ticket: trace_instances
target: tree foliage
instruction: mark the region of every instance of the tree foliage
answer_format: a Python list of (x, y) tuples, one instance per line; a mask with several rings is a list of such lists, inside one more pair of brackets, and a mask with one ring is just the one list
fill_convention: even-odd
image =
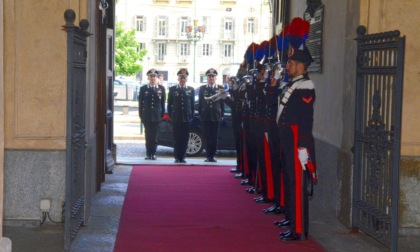
[(145, 50), (140, 50), (140, 52), (137, 52), (138, 44), (135, 37), (135, 30), (125, 30), (122, 22), (116, 23), (115, 55), (115, 67), (116, 75), (132, 76), (138, 74), (143, 68), (141, 64), (142, 59), (148, 51)]

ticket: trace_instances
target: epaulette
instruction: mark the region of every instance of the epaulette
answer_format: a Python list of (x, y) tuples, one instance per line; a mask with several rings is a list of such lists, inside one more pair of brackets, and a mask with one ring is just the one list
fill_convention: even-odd
[(315, 89), (315, 88), (314, 84), (312, 80), (308, 79), (309, 80), (304, 80), (299, 82), (297, 85), (296, 89)]

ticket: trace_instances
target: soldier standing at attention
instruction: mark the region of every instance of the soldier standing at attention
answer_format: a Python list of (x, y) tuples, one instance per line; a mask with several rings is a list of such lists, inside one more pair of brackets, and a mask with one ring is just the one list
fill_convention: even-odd
[(190, 124), (194, 116), (194, 101), (195, 93), (194, 88), (186, 85), (188, 78), (189, 73), (187, 69), (183, 68), (178, 71), (178, 80), (179, 84), (169, 88), (167, 111), (173, 125), (174, 153), (175, 163), (186, 163), (185, 159), (188, 142), (189, 138), (189, 134)]
[(145, 85), (140, 88), (139, 101), (139, 114), (141, 122), (144, 124), (145, 130), (146, 160), (156, 160), (157, 138), (158, 128), (161, 117), (164, 115), (165, 101), (166, 100), (165, 89), (162, 85), (157, 85), (157, 79), (158, 71), (155, 69), (150, 69), (147, 73), (149, 84)]
[(217, 162), (214, 157), (216, 152), (218, 135), (219, 129), (219, 122), (221, 121), (224, 114), (224, 105), (223, 100), (220, 99), (214, 102), (212, 99), (204, 99), (214, 95), (218, 92), (223, 91), (223, 86), (215, 84), (218, 73), (215, 69), (211, 68), (205, 72), (208, 79), (208, 84), (201, 86), (199, 90), (199, 100), (198, 109), (199, 113), (205, 136), (206, 146), (206, 157), (205, 162)]
[(276, 226), (283, 227), (290, 227), (290, 230), (279, 234), (282, 241), (290, 241), (303, 240), (307, 239), (309, 222), (308, 213), (308, 199), (307, 184), (304, 175), (307, 172), (314, 172), (315, 168), (311, 171), (310, 164), (315, 165), (315, 149), (314, 138), (312, 133), (315, 97), (315, 89), (313, 81), (308, 77), (307, 70), (308, 66), (313, 62), (310, 52), (306, 46), (302, 44), (301, 48), (295, 48), (291, 47), (288, 57), (286, 69), (290, 81), (285, 88), (285, 92), (280, 96), (280, 103), (277, 114), (278, 132), (279, 137), (282, 163), (282, 169), (284, 173), (284, 183), (286, 206), (286, 219), (278, 222)]

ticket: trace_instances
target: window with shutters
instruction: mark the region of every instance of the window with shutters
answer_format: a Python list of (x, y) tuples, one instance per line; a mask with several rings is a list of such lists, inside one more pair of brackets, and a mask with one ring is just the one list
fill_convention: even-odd
[(246, 25), (246, 33), (249, 34), (254, 34), (255, 32), (255, 22), (256, 24), (255, 18), (247, 18)]
[(166, 54), (166, 43), (157, 43), (157, 61), (164, 61)]
[(180, 20), (180, 36), (186, 36), (187, 32), (187, 27), (189, 22), (187, 21), (189, 21), (188, 17), (181, 17)]
[(189, 56), (190, 54), (190, 44), (186, 43), (181, 43), (180, 46), (180, 55), (183, 56)]
[(142, 50), (143, 50), (147, 49), (145, 47), (145, 43), (139, 42), (137, 48), (137, 50), (135, 51), (140, 52)]
[(202, 56), (212, 56), (212, 49), (211, 44), (210, 44), (206, 43), (208, 44), (203, 44), (202, 47)]
[(233, 36), (234, 26), (233, 19), (231, 18), (225, 18), (224, 21), (224, 39), (232, 39), (235, 37)]
[(223, 57), (232, 57), (233, 55), (233, 44), (224, 44)]
[(135, 28), (137, 32), (144, 32), (145, 30), (145, 17), (143, 16), (136, 16), (135, 19)]
[(158, 36), (162, 37), (166, 37), (167, 35), (167, 18), (162, 16), (159, 16), (157, 21), (158, 35)]

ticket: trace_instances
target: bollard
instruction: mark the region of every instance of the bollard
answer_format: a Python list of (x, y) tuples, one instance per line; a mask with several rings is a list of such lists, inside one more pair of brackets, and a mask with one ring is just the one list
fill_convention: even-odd
[(124, 99), (128, 101), (129, 100), (128, 89), (128, 84), (126, 84), (125, 87), (126, 99)]
[(123, 105), (123, 115), (128, 115), (129, 113), (129, 106), (127, 105)]

